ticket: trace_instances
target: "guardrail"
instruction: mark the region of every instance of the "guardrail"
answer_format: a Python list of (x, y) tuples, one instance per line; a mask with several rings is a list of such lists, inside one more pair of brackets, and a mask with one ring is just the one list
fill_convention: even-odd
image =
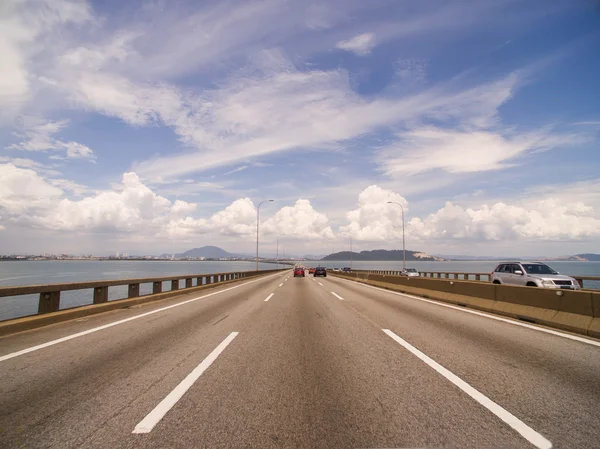
[[(102, 304), (108, 302), (108, 288), (115, 286), (128, 286), (127, 297), (112, 300), (111, 302), (150, 295), (140, 295), (140, 284), (152, 283), (152, 294), (159, 294), (163, 292), (163, 282), (171, 282), (171, 289), (166, 291), (176, 291), (228, 281), (253, 277), (283, 270), (262, 270), (260, 271), (231, 272), (174, 276), (96, 281), (36, 285), (0, 287), (0, 297), (17, 296), (35, 294), (39, 294), (38, 315), (59, 312), (60, 306), (61, 292), (75, 290), (93, 289), (93, 304)], [(180, 284), (181, 280), (185, 280), (183, 288)]]
[[(438, 272), (424, 271), (419, 273), (421, 277), (436, 279), (449, 279), (460, 280), (483, 281), (490, 282), (490, 273), (472, 272)], [(399, 276), (401, 275), (401, 271), (397, 270), (352, 270), (355, 272), (360, 272), (372, 274), (390, 275)], [(567, 275), (576, 279), (580, 286), (584, 289), (584, 280), (597, 282), (600, 281), (600, 276)]]

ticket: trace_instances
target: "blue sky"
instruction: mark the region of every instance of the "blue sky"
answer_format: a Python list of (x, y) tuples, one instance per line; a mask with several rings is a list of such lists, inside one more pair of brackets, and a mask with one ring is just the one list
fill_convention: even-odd
[(400, 208), (386, 203), (392, 200), (404, 205), (408, 248), (436, 254), (559, 255), (600, 251), (600, 78), (600, 3), (590, 0), (336, 1), (119, 2), (115, 1), (10, 1), (0, 9), (0, 62), (0, 252), (163, 253), (214, 243), (231, 251), (252, 252), (256, 222), (256, 205), (265, 198), (277, 200), (260, 208), (264, 252), (273, 252), (278, 234), (296, 254), (320, 254), (345, 248), (351, 235), (356, 249), (398, 248), (402, 228)]

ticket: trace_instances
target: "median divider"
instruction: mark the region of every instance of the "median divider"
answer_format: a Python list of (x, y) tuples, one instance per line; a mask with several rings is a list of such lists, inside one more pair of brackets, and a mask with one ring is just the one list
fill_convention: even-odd
[[(62, 310), (54, 312), (23, 317), (8, 320), (0, 322), (0, 337), (37, 328), (98, 314), (114, 310), (121, 309), (169, 298), (185, 295), (234, 283), (274, 273), (282, 270), (265, 270), (257, 272), (244, 272), (243, 277), (222, 274), (214, 275), (216, 279), (230, 279), (228, 280), (217, 281), (191, 287), (156, 293), (130, 298), (120, 299)], [(212, 277), (211, 273), (202, 276)], [(41, 289), (45, 286), (35, 286)], [(126, 281), (119, 281), (119, 283), (126, 283)]]
[(418, 277), (411, 278), (387, 274), (355, 273), (345, 273), (331, 272), (333, 276), (344, 278), (391, 290), (489, 312), (593, 337), (600, 338), (600, 293), (587, 290), (545, 289), (534, 287), (509, 286), (472, 281)]

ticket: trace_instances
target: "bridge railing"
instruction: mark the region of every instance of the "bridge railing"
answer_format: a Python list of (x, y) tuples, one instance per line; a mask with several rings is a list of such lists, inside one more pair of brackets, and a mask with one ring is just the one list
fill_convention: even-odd
[[(490, 282), (490, 273), (474, 272), (443, 272), (423, 271), (419, 273), (421, 277), (436, 279), (451, 279), (460, 280), (483, 281)], [(589, 288), (600, 289), (600, 276), (569, 275), (577, 280), (577, 281), (582, 288)], [(401, 271), (397, 270), (353, 270), (354, 272), (399, 276), (401, 275)], [(587, 283), (584, 287), (584, 281), (592, 281)]]
[(140, 294), (140, 285), (151, 284), (151, 294), (158, 294), (163, 293), (163, 282), (170, 282), (170, 289), (165, 291), (184, 291), (190, 288), (247, 278), (279, 271), (282, 270), (261, 270), (259, 271), (251, 271), (195, 274), (146, 278), (140, 278), (78, 282), (66, 283), (0, 287), (0, 298), (35, 294), (39, 295), (37, 314), (45, 314), (60, 311), (61, 292), (76, 290), (92, 290), (93, 304), (101, 304), (109, 301), (109, 288), (127, 286), (126, 297), (116, 298), (110, 302), (149, 295)]

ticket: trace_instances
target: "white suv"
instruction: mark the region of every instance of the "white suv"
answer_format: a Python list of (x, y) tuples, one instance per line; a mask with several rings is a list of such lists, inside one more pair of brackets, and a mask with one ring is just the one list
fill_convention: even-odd
[(490, 275), (490, 280), (495, 284), (501, 284), (523, 286), (533, 286), (542, 288), (565, 289), (570, 289), (577, 290), (581, 288), (579, 284), (574, 278), (560, 274), (545, 264), (537, 262), (503, 262), (497, 266), (495, 270)]

